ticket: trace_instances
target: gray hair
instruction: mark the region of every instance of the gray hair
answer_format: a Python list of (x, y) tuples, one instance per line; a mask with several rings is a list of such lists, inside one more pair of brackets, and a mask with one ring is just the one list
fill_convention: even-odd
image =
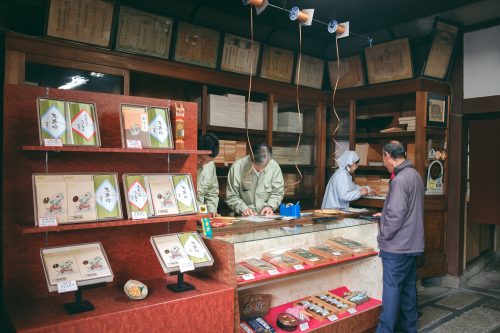
[(259, 143), (261, 144), (257, 144), (252, 147), (253, 153), (254, 158), (253, 161), (256, 165), (262, 166), (267, 164), (272, 157), (272, 151), (270, 147), (265, 143)]
[(388, 153), (393, 159), (404, 158), (406, 158), (406, 153), (403, 144), (399, 141), (393, 140), (388, 143), (384, 145), (383, 150), (384, 153)]

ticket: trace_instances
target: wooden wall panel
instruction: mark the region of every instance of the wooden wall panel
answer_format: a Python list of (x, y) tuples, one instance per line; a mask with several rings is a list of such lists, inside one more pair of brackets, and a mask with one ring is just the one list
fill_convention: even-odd
[(500, 188), (500, 154), (494, 152), (500, 151), (500, 114), (494, 118), (490, 117), (483, 119), (469, 120), (470, 163), (470, 197), (468, 213), (468, 223), (496, 224), (500, 224)]

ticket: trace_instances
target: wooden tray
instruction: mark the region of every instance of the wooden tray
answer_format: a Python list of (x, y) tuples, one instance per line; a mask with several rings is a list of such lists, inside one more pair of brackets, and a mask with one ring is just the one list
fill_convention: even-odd
[[(330, 292), (326, 291), (327, 292), (322, 293), (312, 296), (318, 303), (320, 303), (324, 304), (328, 306), (335, 311), (336, 311), (336, 314), (341, 314), (345, 312), (349, 309), (352, 308), (356, 308), (356, 304), (345, 299)], [(321, 296), (325, 295), (335, 299), (339, 302), (348, 306), (341, 308), (337, 307), (334, 303), (330, 303), (327, 301), (320, 298), (320, 296)]]

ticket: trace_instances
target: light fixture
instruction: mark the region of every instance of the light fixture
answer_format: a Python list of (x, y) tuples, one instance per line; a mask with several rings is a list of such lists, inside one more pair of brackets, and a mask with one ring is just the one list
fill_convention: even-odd
[(80, 76), (76, 75), (78, 76), (73, 76), (71, 77), (71, 81), (57, 88), (60, 89), (66, 89), (66, 90), (75, 88), (76, 87), (80, 86), (88, 82), (89, 80), (90, 79)]

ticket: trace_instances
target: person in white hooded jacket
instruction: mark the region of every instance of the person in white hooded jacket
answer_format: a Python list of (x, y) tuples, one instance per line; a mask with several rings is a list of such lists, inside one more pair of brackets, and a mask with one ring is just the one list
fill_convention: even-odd
[(326, 188), (321, 209), (334, 208), (344, 209), (349, 208), (349, 203), (360, 198), (362, 195), (375, 194), (367, 187), (361, 187), (353, 182), (352, 176), (358, 167), (359, 157), (355, 151), (346, 150), (337, 161), (339, 168), (331, 177)]

